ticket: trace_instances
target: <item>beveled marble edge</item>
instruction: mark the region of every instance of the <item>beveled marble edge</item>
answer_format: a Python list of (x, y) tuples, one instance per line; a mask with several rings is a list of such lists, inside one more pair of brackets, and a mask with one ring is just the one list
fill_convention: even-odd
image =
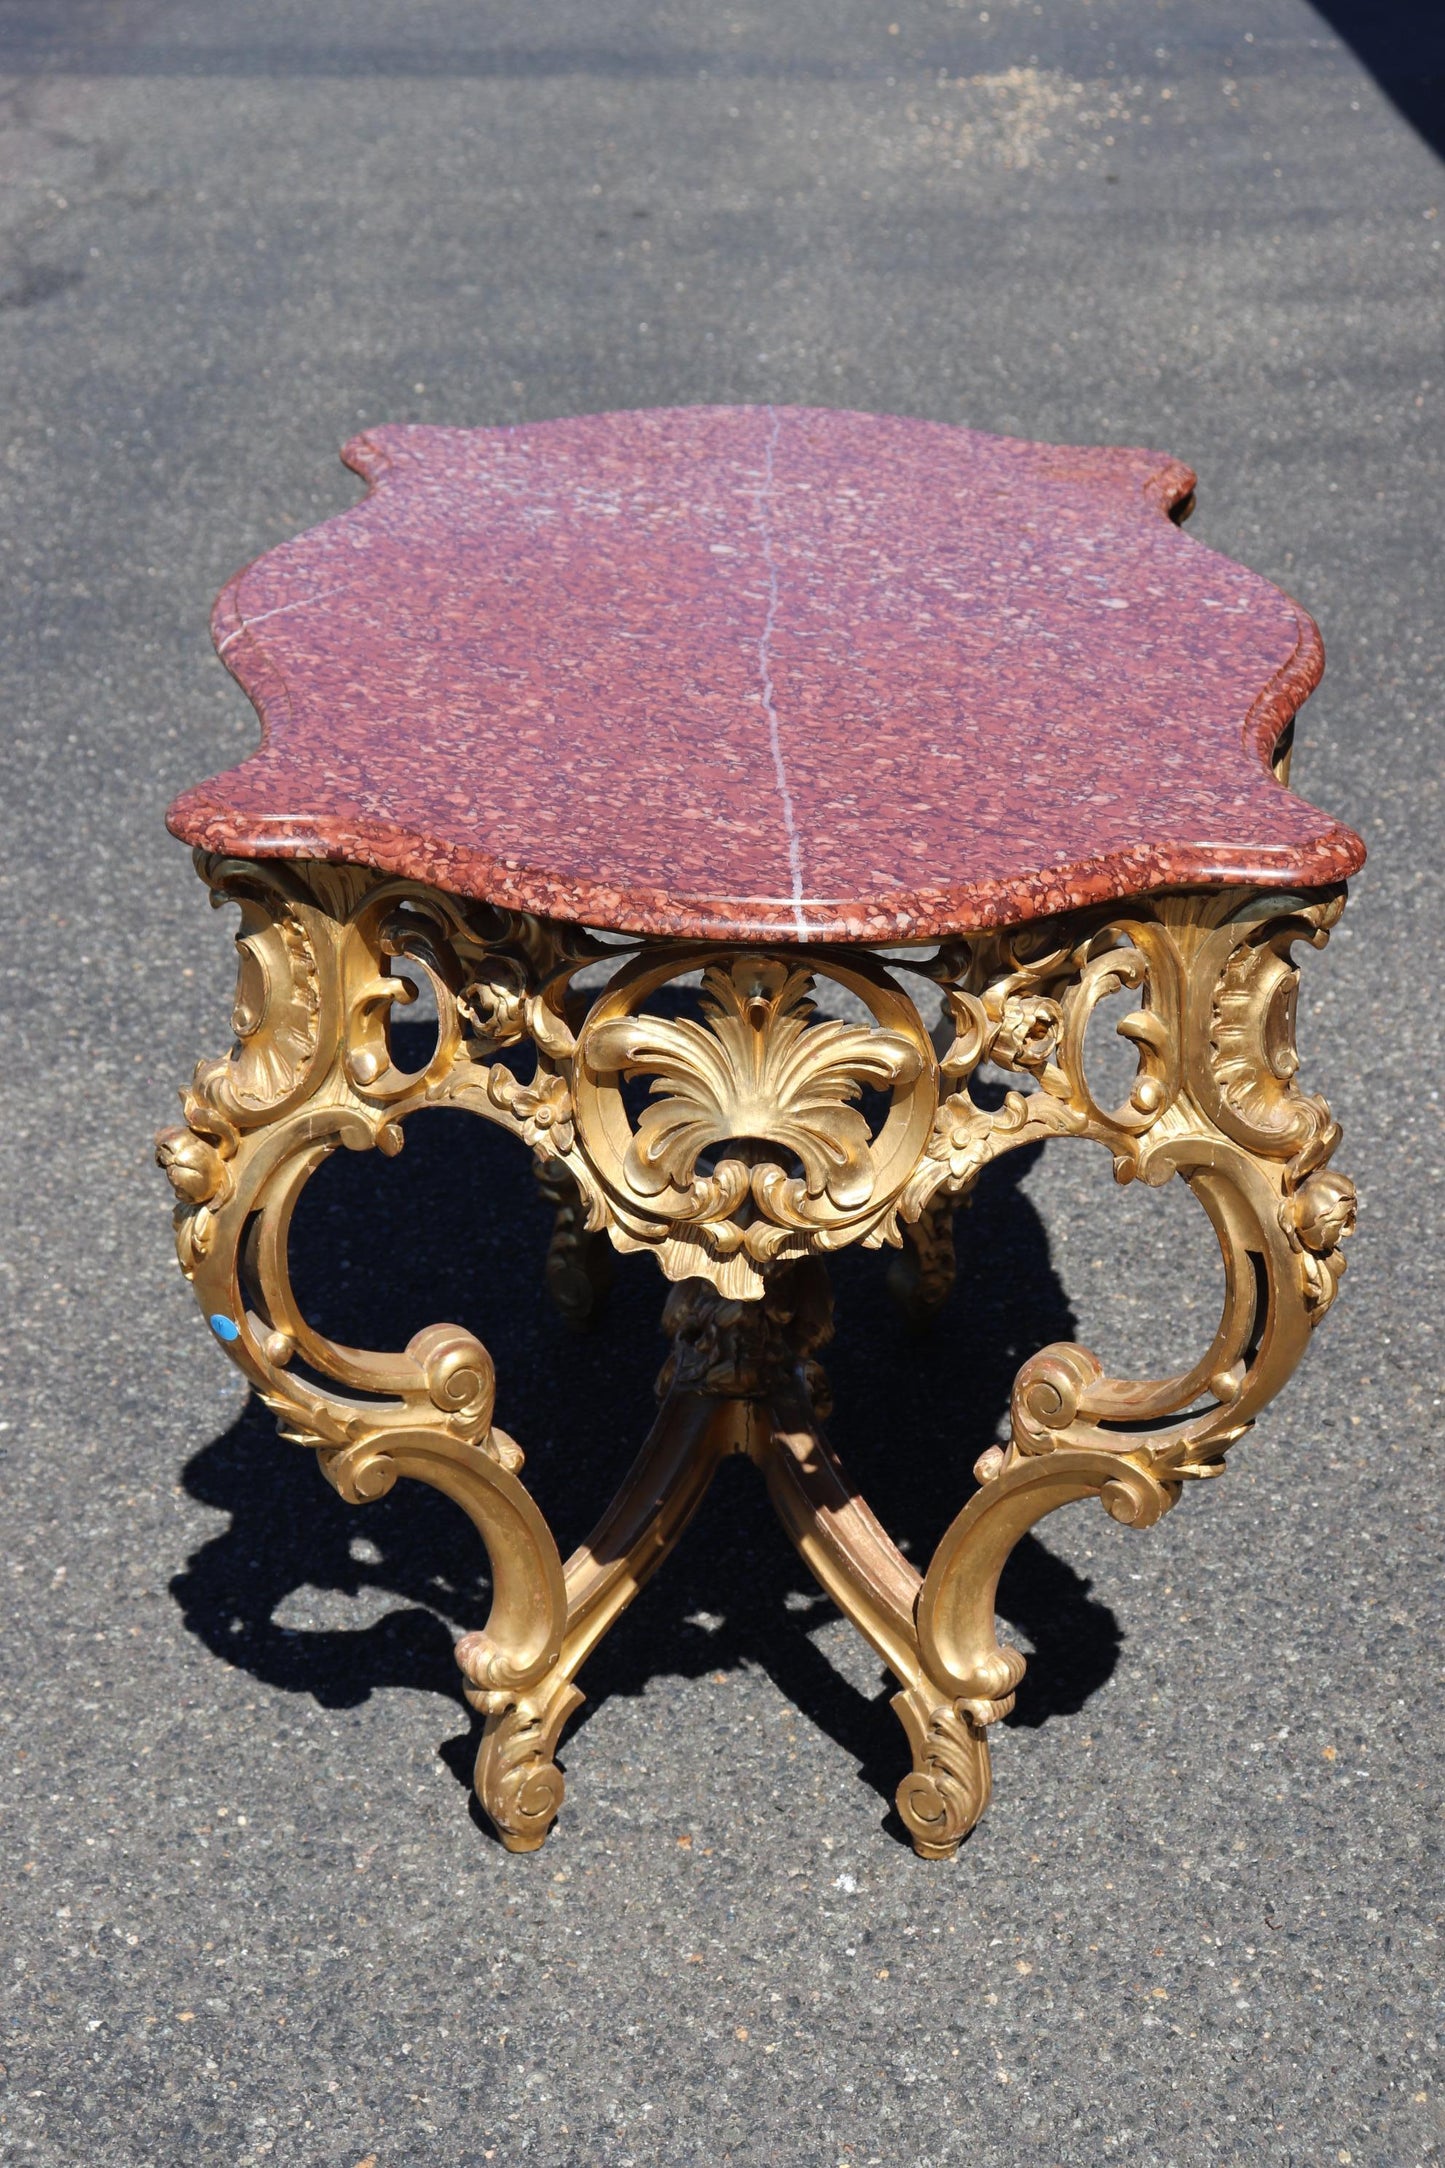
[(1224, 843), (1210, 854), (1138, 846), (1105, 857), (1042, 870), (1030, 879), (970, 883), (965, 893), (902, 892), (862, 908), (855, 902), (810, 901), (804, 908), (806, 931), (800, 931), (792, 897), (749, 900), (747, 905), (657, 891), (644, 903), (634, 891), (625, 904), (602, 886), (565, 884), (440, 844), (435, 839), (328, 824), (327, 834), (289, 822), (287, 835), (265, 834), (262, 821), (234, 824), (220, 810), (203, 811), (191, 791), (172, 808), (166, 825), (183, 841), (208, 852), (249, 860), (312, 860), (360, 865), (511, 910), (621, 934), (770, 945), (925, 942), (1059, 915), (1100, 903), (1171, 890), (1243, 886), (1274, 892), (1330, 887), (1351, 877), (1364, 862), (1364, 845), (1351, 830), (1332, 822), (1313, 848), (1235, 851)]

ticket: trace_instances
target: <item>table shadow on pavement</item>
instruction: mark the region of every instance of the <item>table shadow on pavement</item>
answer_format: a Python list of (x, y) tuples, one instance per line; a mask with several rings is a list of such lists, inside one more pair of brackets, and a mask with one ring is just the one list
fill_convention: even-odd
[[(498, 1421), (527, 1451), (525, 1478), (567, 1552), (593, 1524), (653, 1418), (652, 1382), (666, 1352), (658, 1324), (665, 1287), (650, 1257), (619, 1258), (611, 1298), (595, 1331), (572, 1331), (545, 1300), (542, 1272), (550, 1221), (523, 1148), (476, 1116), (440, 1111), (413, 1116), (399, 1157), (339, 1152), (314, 1176), (295, 1216), (291, 1256), (298, 1299), (319, 1328), (349, 1345), (400, 1347), (425, 1323), (455, 1320), (480, 1333), (498, 1363)], [(183, 1478), (192, 1497), (229, 1517), (170, 1584), (187, 1626), (215, 1655), (272, 1687), (348, 1708), (389, 1687), (423, 1688), (452, 1698), (468, 1727), (438, 1750), (467, 1786), (480, 1725), (467, 1708), (452, 1653), (455, 1634), (484, 1624), (489, 1598), (485, 1552), (465, 1516), (426, 1485), (405, 1481), (365, 1510), (348, 1507), (326, 1485), (310, 1452), (279, 1440), (271, 1414), (253, 1397), (238, 1420), (188, 1461)], [(832, 1262), (838, 1333), (824, 1355), (837, 1406), (829, 1431), (850, 1473), (903, 1550), (920, 1563), (973, 1488), (972, 1463), (1001, 1431), (1014, 1371), (1039, 1345), (1072, 1335), (1073, 1321), (1036, 1210), (1017, 1185), (1031, 1155), (1020, 1150), (986, 1172), (973, 1203), (958, 1215), (959, 1277), (949, 1301), (927, 1332), (911, 1332), (885, 1291), (889, 1253), (848, 1252)], [(883, 1668), (872, 1700), (839, 1675), (808, 1630), (836, 1617), (776, 1523), (755, 1469), (730, 1460), (670, 1560), (589, 1660), (580, 1679), (588, 1697), (569, 1734), (613, 1694), (638, 1694), (658, 1672), (697, 1678), (752, 1663), (858, 1762), (860, 1778), (890, 1801), (903, 1764)], [(1033, 1652), (1012, 1722), (1031, 1727), (1080, 1708), (1113, 1671), (1122, 1637), (1113, 1614), (1074, 1570), (1029, 1536), (1006, 1568), (998, 1606), (1014, 1636)]]
[(1370, 74), (1399, 111), (1437, 155), (1445, 158), (1445, 13), (1435, 0), (1311, 0), (1312, 6)]

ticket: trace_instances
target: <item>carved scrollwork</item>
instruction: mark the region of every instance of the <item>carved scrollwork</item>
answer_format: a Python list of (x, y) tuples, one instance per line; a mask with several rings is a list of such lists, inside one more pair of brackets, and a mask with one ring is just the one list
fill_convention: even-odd
[(238, 1041), (231, 1058), (208, 1071), (204, 1095), (218, 1110), (242, 1119), (278, 1105), (301, 1085), (318, 1047), (321, 1000), (316, 956), (309, 929), (298, 906), (251, 868), (237, 865), (220, 872), (212, 901), (234, 900), (240, 905), (242, 924), (237, 936), (239, 963), (237, 991), (231, 1019)]
[[(235, 1047), (198, 1068), (156, 1150), (176, 1194), (177, 1249), (213, 1329), (292, 1438), (316, 1448), (329, 1481), (356, 1503), (379, 1497), (402, 1475), (433, 1483), (472, 1516), (493, 1564), (493, 1614), (457, 1651), (471, 1698), (487, 1717), (477, 1786), (509, 1845), (538, 1844), (562, 1796), (553, 1756), (582, 1658), (684, 1523), (725, 1451), (758, 1457), (781, 1515), (810, 1565), (895, 1671), (915, 1761), (898, 1806), (919, 1850), (941, 1857), (975, 1821), (989, 1795), (987, 1728), (1010, 1708), (1024, 1658), (996, 1641), (993, 1592), (1008, 1551), (1044, 1512), (1088, 1496), (1128, 1527), (1147, 1528), (1222, 1459), (1287, 1379), (1338, 1288), (1356, 1205), (1351, 1183), (1328, 1164), (1339, 1134), (1324, 1101), (1299, 1089), (1294, 1039), (1299, 945), (1323, 945), (1342, 898), (1222, 892), (1154, 896), (902, 954), (614, 943), (353, 867), (202, 860), (216, 895), (241, 907)], [(1165, 1378), (1114, 1378), (1091, 1349), (1060, 1342), (1029, 1358), (1015, 1380), (1008, 1438), (977, 1461), (978, 1486), (920, 1579), (847, 1484), (816, 1427), (826, 1389), (814, 1355), (831, 1330), (823, 1256), (836, 1247), (912, 1241), (912, 1290), (924, 1304), (947, 1287), (951, 1213), (993, 1157), (1059, 1135), (1103, 1145), (1120, 1181), (1185, 1182), (1215, 1228), (1225, 1293), (1215, 1334), (1192, 1367)], [(463, 1327), (435, 1324), (391, 1354), (338, 1346), (316, 1330), (295, 1300), (287, 1258), (290, 1221), (309, 1176), (336, 1149), (400, 1151), (412, 1113), (464, 1107), (507, 1130), (532, 1154), (558, 1215), (547, 1269), (579, 1316), (601, 1286), (597, 1244), (651, 1251), (672, 1281), (662, 1414), (616, 1506), (567, 1568), (520, 1477), (522, 1452), (495, 1424), (492, 1357)], [(1097, 1032), (1118, 1006), (1134, 1065), (1121, 1095), (1096, 1088)], [(396, 1022), (425, 983), (436, 1006), (434, 1041), (408, 1067)], [(944, 1012), (937, 1052), (910, 984), (935, 986)], [(818, 1014), (820, 981), (853, 998), (848, 1017)]]
[[(187, 1100), (187, 1132), (170, 1132), (161, 1147), (185, 1208), (191, 1256), (228, 1184), (238, 1133), (301, 1101), (345, 1110), (354, 1140), (399, 1150), (406, 1116), (420, 1105), (466, 1105), (501, 1123), (570, 1176), (586, 1227), (625, 1249), (651, 1249), (671, 1279), (706, 1278), (732, 1299), (756, 1300), (770, 1270), (850, 1242), (895, 1243), (941, 1200), (935, 1226), (999, 1152), (1051, 1136), (1085, 1136), (1110, 1148), (1118, 1178), (1157, 1181), (1184, 1169), (1191, 1137), (1287, 1163), (1276, 1210), (1326, 1161), (1336, 1134), (1323, 1103), (1297, 1089), (1292, 1037), (1296, 941), (1324, 939), (1338, 900), (1310, 899), (1168, 898), (960, 940), (917, 960), (826, 950), (783, 956), (672, 945), (609, 951), (584, 934), (354, 871), (212, 864), (210, 878), (244, 910), (237, 1050), (221, 1064), (201, 1064)], [(1324, 1222), (1290, 1206), (1278, 1226), (1314, 1312), (1326, 1306), (1340, 1275), (1338, 1209), (1324, 1250), (1311, 1246)], [(1090, 1079), (1090, 1027), (1119, 993), (1135, 1000), (1116, 1028), (1135, 1050), (1136, 1073), (1121, 1104), (1104, 1105)], [(390, 1026), (425, 977), (438, 1015), (435, 1049), (417, 1074), (395, 1064)], [(938, 980), (952, 1034), (939, 1057), (903, 981), (911, 970)], [(861, 1000), (867, 1022), (819, 1017), (813, 1002), (819, 977)], [(654, 996), (701, 971), (700, 1015), (657, 1014)], [(972, 1081), (985, 1063), (1021, 1081), (994, 1107), (975, 1097)], [(571, 985), (582, 965), (611, 960), (613, 976), (590, 1004)], [(341, 1068), (328, 1060), (327, 1001), (344, 1020)], [(533, 1049), (533, 1074), (497, 1056), (519, 1044)], [(633, 1118), (627, 1082), (643, 1082), (649, 1096)]]
[[(1142, 1171), (1142, 1141), (1176, 1103), (1182, 1083), (1178, 1056), (1182, 960), (1165, 924), (1144, 915), (1079, 914), (1062, 940), (1056, 926), (1018, 929), (949, 945), (934, 966), (954, 1035), (939, 1064), (949, 1085), (923, 1158), (903, 1193), (904, 1220), (916, 1218), (939, 1190), (960, 1198), (999, 1152), (1056, 1135), (1090, 1136), (1111, 1146), (1120, 1180)], [(1120, 992), (1137, 992), (1140, 1004), (1118, 1020), (1116, 1031), (1134, 1047), (1137, 1068), (1124, 1104), (1105, 1108), (1095, 1095), (1089, 1072), (1089, 1029), (1102, 1003)], [(971, 1079), (984, 1064), (1027, 1078), (1030, 1090), (1009, 1089), (997, 1109), (979, 1104), (970, 1090)]]
[[(478, 1762), (477, 1790), (507, 1848), (520, 1853), (537, 1849), (544, 1842), (565, 1798), (565, 1781), (553, 1758), (564, 1718), (582, 1697), (573, 1690), (559, 1710), (547, 1711), (532, 1699), (487, 1691), (469, 1696), (490, 1716)], [(471, 1677), (477, 1666), (477, 1650), (469, 1649), (463, 1665)]]
[(1088, 1389), (1103, 1377), (1103, 1366), (1089, 1350), (1072, 1343), (1060, 1343), (1041, 1350), (1024, 1365), (1015, 1379), (1011, 1400), (1013, 1440), (1020, 1454), (1052, 1452), (1078, 1417)]
[(1201, 1075), (1208, 1112), (1226, 1134), (1251, 1149), (1285, 1158), (1308, 1152), (1313, 1164), (1325, 1158), (1339, 1136), (1324, 1099), (1300, 1091), (1295, 1081), (1299, 1066), (1295, 1035), (1299, 974), (1291, 949), (1300, 939), (1322, 948), (1343, 906), (1342, 893), (1248, 928), (1247, 936), (1231, 948), (1211, 994), (1207, 1056)]

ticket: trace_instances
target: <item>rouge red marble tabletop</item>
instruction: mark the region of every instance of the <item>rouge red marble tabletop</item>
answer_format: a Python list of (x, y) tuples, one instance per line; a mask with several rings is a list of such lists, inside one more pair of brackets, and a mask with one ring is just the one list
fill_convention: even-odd
[(1054, 448), (911, 419), (759, 406), (642, 411), (479, 430), (394, 425), (357, 437), (342, 455), (370, 488), (354, 508), (262, 556), (227, 585), (212, 618), (217, 647), (263, 720), (261, 749), (175, 801), (168, 824), (186, 842), (247, 858), (301, 856), (364, 863), (504, 905), (622, 931), (729, 939), (897, 942), (1035, 917), (1099, 900), (1181, 885), (1319, 886), (1352, 874), (1365, 855), (1354, 833), (1277, 784), (1267, 764), (1280, 733), (1320, 676), (1323, 650), (1311, 618), (1264, 579), (1191, 540), (1168, 517), (1193, 490), (1190, 470), (1148, 450)]

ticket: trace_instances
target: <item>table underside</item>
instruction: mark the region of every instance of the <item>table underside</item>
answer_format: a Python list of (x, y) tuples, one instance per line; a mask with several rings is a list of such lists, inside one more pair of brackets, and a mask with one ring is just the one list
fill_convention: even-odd
[[(897, 1809), (921, 1855), (951, 1856), (990, 1797), (989, 1727), (1010, 1711), (1025, 1659), (996, 1639), (994, 1600), (1001, 1569), (1019, 1538), (1056, 1506), (1095, 1496), (1116, 1521), (1147, 1528), (1223, 1458), (1291, 1374), (1340, 1283), (1354, 1190), (1328, 1163), (1339, 1135), (1326, 1104), (1295, 1078), (1296, 944), (1321, 948), (1344, 903), (1343, 887), (1292, 893), (1220, 887), (1152, 895), (903, 951), (836, 946), (732, 946), (596, 935), (350, 865), (197, 856), (214, 898), (241, 908), (234, 1049), (199, 1065), (157, 1153), (177, 1193), (178, 1254), (214, 1332), (293, 1441), (312, 1448), (342, 1498), (364, 1504), (406, 1475), (435, 1485), (469, 1514), (490, 1556), (493, 1596), (487, 1627), (456, 1645), (469, 1700), (486, 1717), (475, 1787), (504, 1844), (521, 1852), (541, 1845), (563, 1800), (555, 1754), (585, 1658), (675, 1543), (727, 1454), (753, 1459), (801, 1557), (899, 1680), (894, 1703), (912, 1750)], [(894, 1290), (920, 1316), (937, 1307), (952, 1280), (952, 1214), (992, 1158), (1058, 1136), (1104, 1144), (1119, 1182), (1184, 1180), (1214, 1225), (1225, 1268), (1219, 1329), (1190, 1370), (1159, 1379), (1114, 1378), (1087, 1347), (1059, 1342), (1029, 1358), (1014, 1381), (1009, 1438), (975, 1463), (975, 1483), (922, 1574), (895, 1546), (828, 1445), (819, 1351), (832, 1331), (825, 1255), (850, 1243), (900, 1248)], [(439, 1322), (391, 1354), (336, 1345), (302, 1315), (287, 1272), (289, 1223), (306, 1180), (336, 1148), (400, 1151), (411, 1112), (466, 1107), (518, 1137), (556, 1208), (547, 1285), (575, 1321), (596, 1310), (611, 1249), (653, 1252), (671, 1286), (658, 1419), (593, 1536), (566, 1562), (521, 1477), (523, 1450), (496, 1424), (493, 1356), (465, 1327)], [(391, 1024), (425, 981), (436, 999), (437, 1044), (422, 1069), (397, 1066)], [(1116, 1027), (1137, 1057), (1127, 1096), (1095, 1095), (1099, 1040), (1120, 994), (1133, 1003)], [(984, 1065), (1009, 1088), (979, 1095)]]

